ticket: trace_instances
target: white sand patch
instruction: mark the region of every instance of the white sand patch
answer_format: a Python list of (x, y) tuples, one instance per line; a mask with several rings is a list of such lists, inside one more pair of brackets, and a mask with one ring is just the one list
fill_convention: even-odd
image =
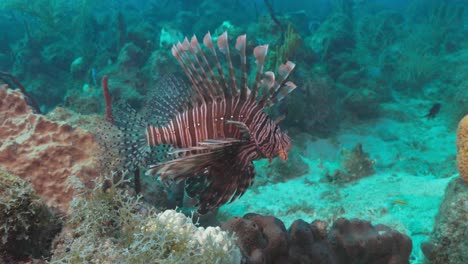
[[(446, 186), (452, 177), (457, 177), (455, 166), (455, 130), (447, 128), (441, 121), (420, 118), (412, 122), (399, 122), (389, 119), (382, 119), (357, 126), (351, 126), (342, 129), (340, 135), (333, 139), (310, 142), (302, 154), (310, 169), (309, 174), (286, 182), (271, 184), (248, 190), (244, 196), (232, 203), (221, 208), (222, 214), (241, 216), (249, 212), (275, 216), (281, 219), (288, 228), (295, 219), (302, 219), (309, 222), (315, 219), (332, 221), (339, 217), (368, 219), (374, 224), (385, 224), (411, 236), (413, 243), (412, 263), (421, 263), (423, 257), (419, 244), (426, 240), (433, 228), (434, 220), (443, 197)], [(332, 171), (339, 167), (339, 153), (341, 148), (351, 148), (358, 143), (362, 143), (364, 151), (369, 153), (371, 158), (375, 160), (376, 173), (370, 177), (361, 179), (355, 182), (342, 185), (338, 185), (320, 181), (326, 170)]]

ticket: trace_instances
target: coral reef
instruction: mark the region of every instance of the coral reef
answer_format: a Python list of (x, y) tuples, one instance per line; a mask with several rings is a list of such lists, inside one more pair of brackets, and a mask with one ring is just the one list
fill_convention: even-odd
[(468, 217), (468, 185), (459, 178), (454, 178), (449, 184), (446, 190), (444, 200), (440, 206), (438, 215), (436, 217), (436, 221), (429, 241), (425, 242), (421, 246), (423, 252), (430, 264), (464, 264), (468, 258), (468, 242), (467, 238), (468, 228), (466, 224)]
[(464, 181), (468, 183), (468, 115), (466, 115), (460, 122), (458, 127), (457, 134), (457, 164), (460, 175), (464, 180)]
[(326, 180), (331, 182), (340, 183), (352, 182), (361, 178), (371, 176), (374, 172), (374, 161), (369, 157), (368, 153), (364, 152), (362, 146), (359, 142), (352, 150), (342, 149), (340, 159), (342, 169), (333, 171), (333, 174), (327, 174), (325, 177)]
[(50, 247), (53, 237), (61, 230), (61, 224), (59, 218), (53, 211), (48, 209), (35, 193), (31, 185), (22, 179), (5, 171), (0, 168), (0, 250), (0, 263), (7, 258), (19, 260), (29, 256), (36, 258), (47, 258), (50, 253)]
[(353, 263), (409, 263), (409, 258), (412, 247), (412, 243), (409, 237), (383, 225), (371, 225), (370, 222), (355, 219), (349, 220), (342, 218), (335, 221), (331, 228), (327, 230), (327, 226), (325, 222), (317, 220), (309, 224), (302, 220), (296, 220), (287, 231), (282, 222), (274, 217), (255, 214), (247, 214), (243, 218), (235, 217), (230, 219), (222, 225), (223, 229), (233, 231), (238, 237), (237, 243), (242, 251), (245, 263), (253, 264), (258, 263), (299, 263), (303, 264), (310, 263), (344, 264)]
[(131, 197), (122, 187), (124, 180), (118, 180), (105, 188), (102, 181), (97, 183), (95, 188), (90, 190), (80, 185), (79, 181), (74, 183), (75, 188), (82, 191), (82, 195), (78, 195), (74, 200), (72, 213), (67, 222), (67, 227), (55, 241), (54, 252), (52, 263), (81, 263), (85, 262), (98, 263), (153, 263), (156, 259), (158, 263), (239, 263), (241, 256), (232, 236), (217, 227), (198, 227), (192, 223), (191, 219), (180, 213), (173, 210), (168, 210), (158, 213), (144, 204), (137, 198)]
[(240, 248), (242, 253), (245, 258), (245, 263), (274, 263), (283, 261), (287, 254), (288, 243), (287, 238), (287, 232), (285, 226), (278, 218), (267, 216), (263, 216), (251, 213), (246, 215), (242, 218), (236, 217), (230, 219), (222, 225), (222, 229), (232, 231), (238, 236), (237, 244)]
[(295, 93), (293, 93), (288, 101), (288, 114), (286, 120), (284, 121), (285, 125), (294, 129), (293, 131), (297, 130), (320, 136), (329, 135), (336, 132), (339, 124), (338, 111), (339, 106), (338, 101), (339, 99), (336, 92), (336, 87), (334, 83), (325, 73), (323, 69), (318, 68), (304, 73), (308, 78), (304, 80), (302, 84)]
[(271, 162), (265, 161), (261, 161), (255, 162), (260, 169), (259, 174), (256, 180), (256, 186), (264, 185), (268, 183), (282, 182), (299, 177), (305, 175), (309, 172), (309, 166), (304, 160), (298, 148), (293, 147), (288, 154), (288, 159), (286, 162), (280, 159), (275, 159)]
[(355, 44), (355, 38), (352, 32), (352, 22), (349, 17), (343, 14), (334, 14), (324, 21), (313, 35), (305, 40), (307, 46), (324, 60), (328, 59), (341, 53), (351, 50)]
[(100, 150), (94, 139), (93, 135), (79, 128), (74, 128), (70, 125), (62, 122), (54, 122), (44, 116), (35, 114), (26, 103), (22, 94), (18, 91), (1, 87), (0, 92), (0, 164), (13, 173), (31, 182), (38, 194), (46, 200), (48, 205), (57, 207), (66, 212), (69, 203), (73, 196), (73, 191), (69, 190), (66, 182), (68, 177), (75, 175), (88, 184), (92, 184), (92, 180), (98, 177), (100, 172), (100, 167), (96, 158)]

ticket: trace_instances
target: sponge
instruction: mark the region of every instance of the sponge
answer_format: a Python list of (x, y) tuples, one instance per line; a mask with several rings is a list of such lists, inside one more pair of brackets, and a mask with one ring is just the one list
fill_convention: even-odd
[(460, 175), (467, 184), (468, 182), (468, 115), (466, 115), (460, 122), (458, 126), (457, 133), (457, 138), (456, 142), (457, 146), (457, 164)]

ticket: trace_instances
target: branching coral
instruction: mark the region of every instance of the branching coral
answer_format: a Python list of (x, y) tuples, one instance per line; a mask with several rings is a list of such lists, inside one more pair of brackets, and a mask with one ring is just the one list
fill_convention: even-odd
[(64, 232), (58, 240), (52, 262), (61, 263), (201, 263), (238, 263), (240, 259), (240, 253), (235, 245), (235, 239), (217, 227), (200, 228), (194, 225), (191, 220), (184, 215), (173, 210), (169, 210), (159, 213), (145, 206), (139, 199), (131, 197), (120, 187), (125, 182), (121, 180), (104, 188), (103, 183), (98, 183), (93, 190), (88, 191), (78, 183), (74, 185), (83, 193), (75, 199), (73, 205), (73, 212), (68, 222), (68, 227), (73, 230), (69, 232)]

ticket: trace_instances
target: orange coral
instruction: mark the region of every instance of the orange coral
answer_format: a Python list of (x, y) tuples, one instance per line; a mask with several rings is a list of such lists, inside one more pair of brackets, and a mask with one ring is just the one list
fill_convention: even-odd
[(27, 104), (19, 91), (9, 89), (5, 86), (0, 87), (0, 165), (12, 173), (17, 175), (26, 180), (30, 181), (37, 192), (41, 196), (47, 201), (48, 205), (56, 206), (66, 213), (74, 192), (67, 185), (67, 179), (73, 175), (79, 178), (87, 185), (91, 185), (93, 179), (99, 176), (99, 163), (95, 158), (99, 150), (93, 135), (79, 128), (75, 128), (63, 122), (52, 121), (42, 115), (35, 114)]
[(464, 181), (468, 183), (468, 115), (466, 115), (460, 122), (457, 131), (457, 162), (458, 168), (460, 175), (464, 180)]

